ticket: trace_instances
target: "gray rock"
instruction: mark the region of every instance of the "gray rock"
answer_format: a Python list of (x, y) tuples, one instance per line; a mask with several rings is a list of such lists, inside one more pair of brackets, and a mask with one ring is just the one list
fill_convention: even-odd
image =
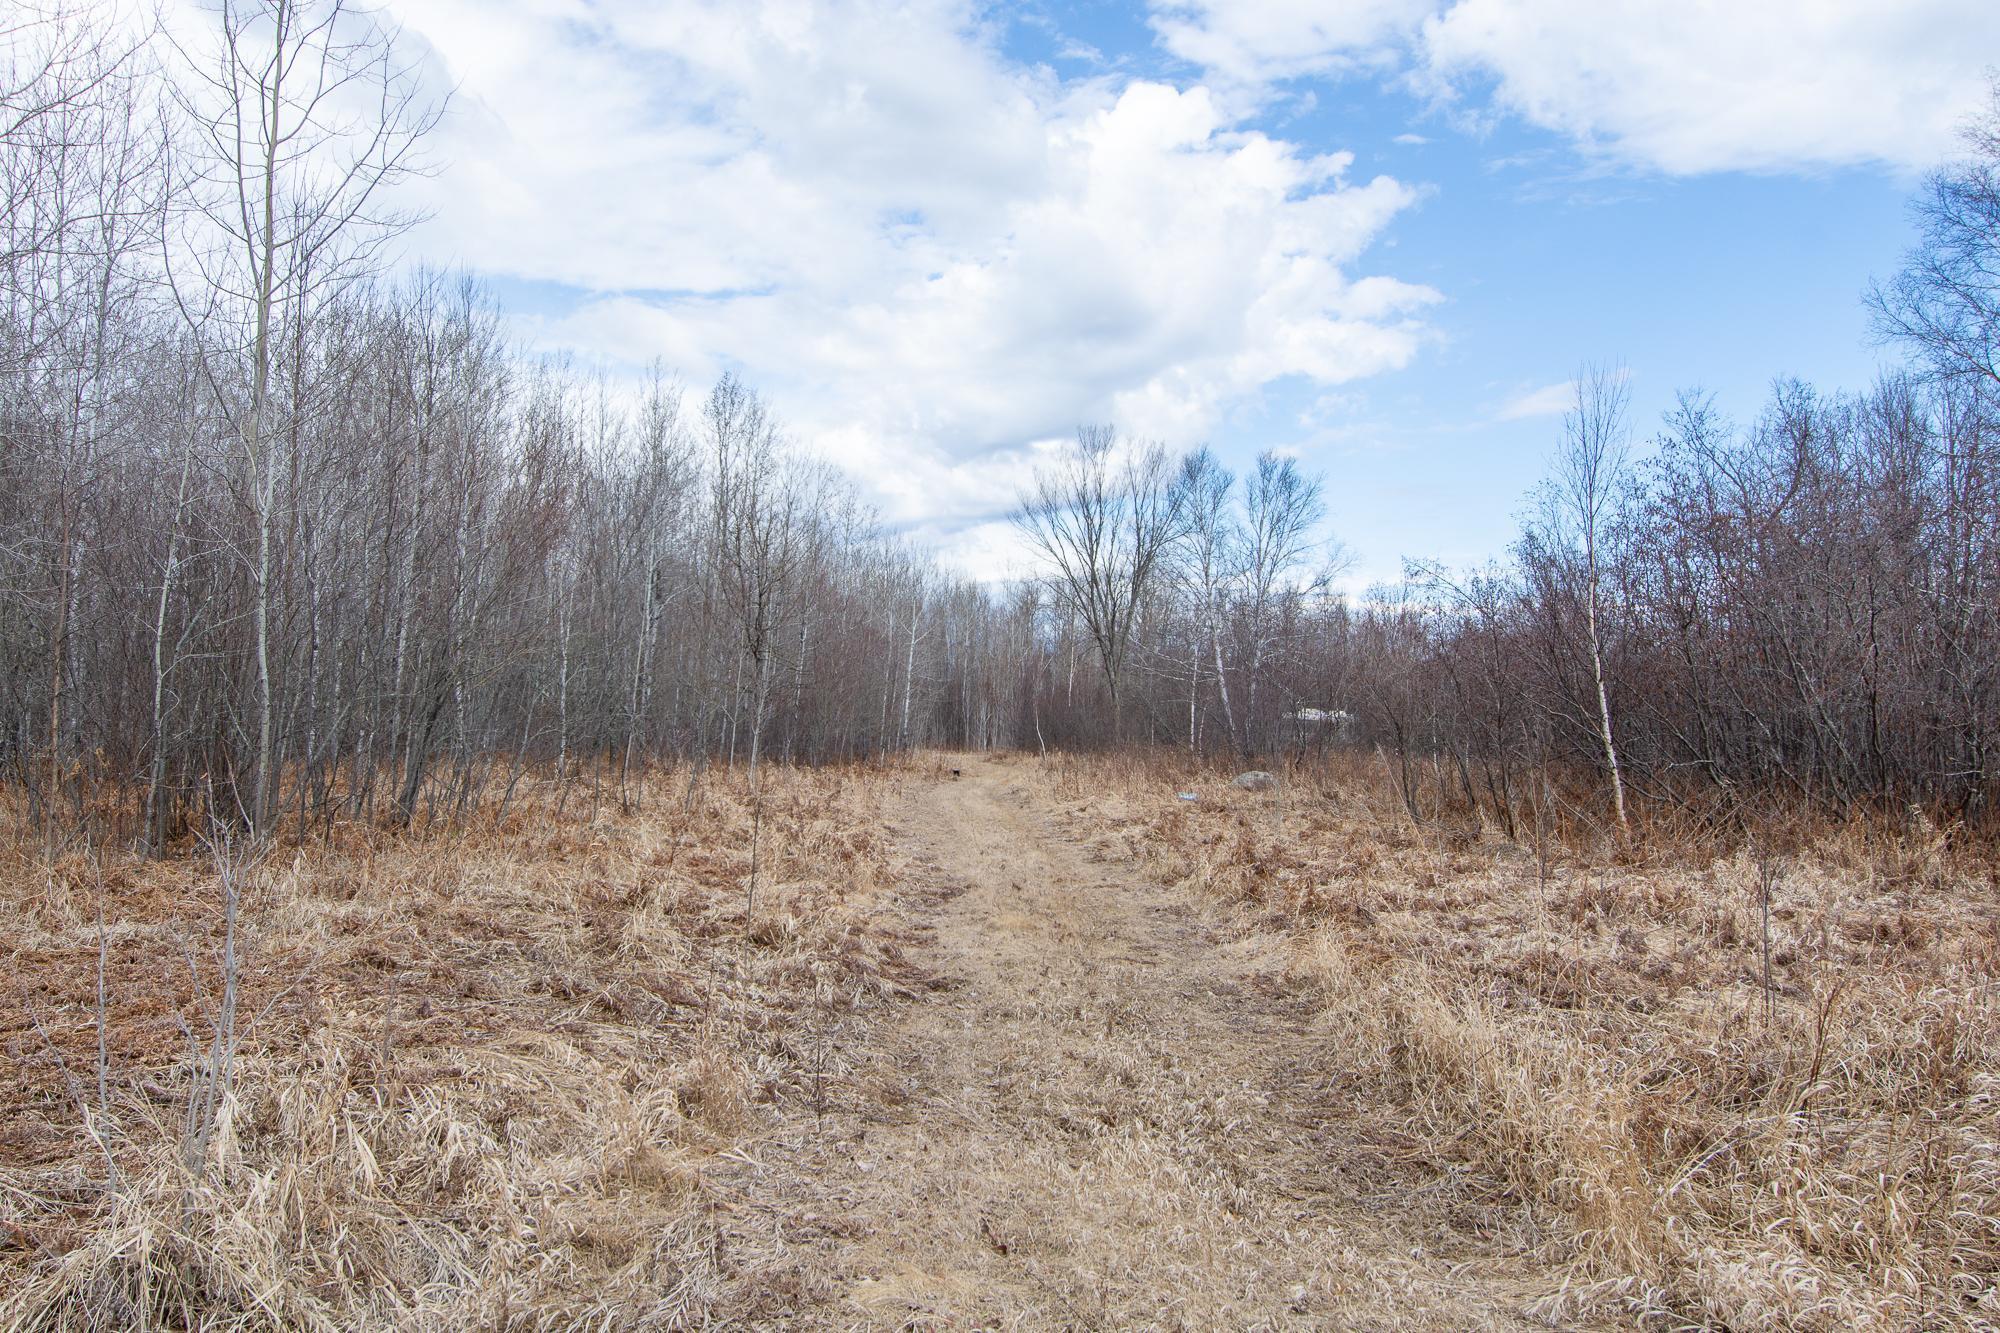
[(1240, 774), (1232, 780), (1232, 786), (1245, 791), (1264, 792), (1275, 790), (1278, 784), (1276, 776), (1268, 771), (1254, 770)]

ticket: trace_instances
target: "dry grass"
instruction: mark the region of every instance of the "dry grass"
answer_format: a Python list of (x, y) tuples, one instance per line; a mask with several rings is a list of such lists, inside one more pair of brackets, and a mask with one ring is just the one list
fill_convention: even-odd
[(951, 761), (964, 775), (913, 787), (893, 815), (910, 860), (903, 891), (933, 935), (926, 950), (947, 985), (927, 1003), (904, 1005), (856, 1023), (827, 1121), (764, 1140), (744, 1181), (761, 1203), (760, 1222), (735, 1239), (773, 1256), (772, 1278), (817, 1293), (787, 1326), (852, 1329), (1458, 1330), (1524, 1327), (1515, 1315), (1544, 1273), (1508, 1234), (1477, 1243), (1446, 1234), (1405, 1189), (1385, 1208), (1329, 1160), (1310, 1062), (1324, 1043), (1307, 1029), (1312, 1002), (1269, 970), (1282, 959), (1220, 937), (1186, 895), (1155, 883), (1105, 840), (1060, 827), (1031, 762), (965, 755)]
[[(878, 831), (883, 772), (771, 770), (767, 777), (756, 922), (743, 918), (751, 810), (744, 780), (713, 773), (684, 810), (685, 774), (657, 773), (645, 812), (589, 818), (588, 802), (533, 798), (461, 835), (405, 835), (342, 827), (327, 843), (279, 850), (254, 870), (243, 892), (242, 1051), (207, 1154), (185, 1162), (183, 1112), (217, 1007), (218, 887), (201, 859), (44, 863), (24, 853), (0, 867), (0, 902), (12, 926), (0, 1002), (0, 1040), (15, 1071), (0, 1100), (0, 1328), (666, 1327), (755, 1314), (772, 1296), (718, 1240), (728, 1206), (711, 1172), (787, 1103), (811, 1096), (813, 1033), (829, 1011), (917, 980), (879, 906), (890, 857)], [(100, 949), (105, 962), (106, 1097), (99, 1111), (97, 995)]]
[[(1927, 825), (1821, 827), (1782, 861), (1650, 839), (1627, 847), (1551, 845), (1546, 857), (1484, 831), (1411, 823), (1385, 781), (1365, 763), (1335, 763), (1297, 774), (1275, 797), (1234, 792), (1223, 774), (1156, 757), (1052, 760), (1047, 776), (1076, 817), (1107, 830), (1163, 878), (1234, 904), (1244, 929), (1282, 939), (1295, 974), (1315, 989), (1344, 1066), (1324, 1106), (1431, 1198), (1446, 1190), (1475, 1208), (1530, 1208), (1552, 1238), (1546, 1259), (1568, 1265), (1574, 1280), (1536, 1311), (1554, 1321), (1610, 1312), (1664, 1325), (1742, 1328), (1988, 1328), (2000, 1325), (2000, 894), (1992, 856)], [(1769, 992), (1765, 986), (1762, 882), (1771, 877)]]

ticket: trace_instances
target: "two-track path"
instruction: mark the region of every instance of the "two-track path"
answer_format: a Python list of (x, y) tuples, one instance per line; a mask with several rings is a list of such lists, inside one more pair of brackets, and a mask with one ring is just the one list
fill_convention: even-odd
[(1503, 1255), (1358, 1188), (1343, 1164), (1349, 1139), (1328, 1110), (1339, 1073), (1334, 1037), (1314, 1029), (1310, 1004), (1278, 982), (1274, 964), (1209, 926), (1199, 905), (1067, 832), (1031, 765), (961, 757), (962, 777), (912, 781), (890, 826), (910, 860), (907, 893), (922, 961), (941, 985), (916, 1001), (853, 1014), (835, 1036), (836, 1092), (762, 1141), (729, 1181), (738, 1200), (723, 1236), (768, 1283), (757, 1320), (802, 1328), (1468, 1328), (1525, 1326), (1517, 1313), (1542, 1287), (1511, 1278)]

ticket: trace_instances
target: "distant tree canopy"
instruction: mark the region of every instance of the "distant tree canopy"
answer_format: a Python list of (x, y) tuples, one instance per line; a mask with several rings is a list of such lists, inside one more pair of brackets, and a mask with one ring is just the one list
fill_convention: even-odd
[(518, 350), (477, 285), (431, 271), (388, 277), (382, 249), (409, 220), (383, 207), (380, 186), (414, 169), (438, 107), (424, 102), (394, 32), (373, 12), (329, 0), (227, 0), (207, 31), (147, 46), (61, 7), (28, 15), (4, 33), (0, 162), (8, 225), (0, 258), (0, 765), (57, 841), (101, 817), (151, 846), (216, 817), (265, 833), (360, 817), (408, 824), (508, 794), (528, 766), (617, 778), (664, 756), (825, 761), (935, 740), (992, 741), (999, 712), (977, 665), (988, 624), (981, 595), (884, 533), (849, 484), (795, 446), (764, 399), (731, 375), (692, 401), (666, 373), (626, 386)]
[(1554, 768), (1601, 779), (1604, 814), (1706, 788), (1991, 812), (2000, 739), (2000, 93), (1917, 204), (1918, 241), (1903, 272), (1870, 296), (1881, 332), (1911, 352), (1908, 370), (1854, 396), (1783, 383), (1756, 421), (1737, 427), (1692, 393), (1635, 449), (1616, 375), (1586, 376), (1540, 503), (1506, 560), (1472, 572), (1415, 563), (1401, 586), (1342, 596), (1340, 551), (1322, 533), (1326, 479), (1273, 452), (1237, 478), (1205, 449), (1185, 456), (1094, 426), (1028, 486), (1016, 515), (1039, 574), (1005, 590), (977, 585), (885, 534), (848, 483), (788, 438), (770, 403), (732, 375), (693, 397), (665, 372), (622, 386), (512, 346), (490, 298), (463, 278), (382, 270), (383, 247), (405, 221), (379, 207), (377, 185), (413, 169), (433, 118), (377, 16), (323, 0), (229, 0), (213, 47), (148, 64), (145, 47), (56, 9), (7, 28), (0, 59), (0, 768), (52, 841), (93, 825), (156, 847), (213, 818), (268, 834), (355, 818), (400, 823), (451, 817), (536, 771), (617, 784), (655, 760), (824, 761), (923, 744), (1053, 746), (1156, 742), (1242, 758), (1343, 743), (1379, 749), (1412, 803), (1417, 783), (1512, 830), (1528, 790)]

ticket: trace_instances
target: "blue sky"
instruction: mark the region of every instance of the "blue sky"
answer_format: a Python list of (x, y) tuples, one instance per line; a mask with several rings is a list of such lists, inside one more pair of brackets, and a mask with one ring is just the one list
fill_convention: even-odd
[(1468, 563), (1499, 554), (1559, 432), (1561, 387), (1586, 360), (1624, 364), (1641, 440), (1681, 388), (1702, 387), (1739, 421), (1754, 416), (1776, 375), (1861, 388), (1893, 354), (1869, 345), (1861, 291), (1893, 270), (1908, 240), (1907, 199), (1984, 95), (1986, 66), (2000, 59), (2000, 8), (1983, 0), (1780, 0), (1609, 5), (1590, 0), (1263, 0), (975, 5), (954, 0), (773, 0), (728, 4), (585, 0), (399, 0), (391, 7), (460, 90), (414, 247), (427, 261), (465, 264), (492, 283), (525, 341), (625, 370), (659, 357), (697, 389), (728, 367), (765, 390), (800, 440), (850, 469), (889, 521), (981, 577), (1023, 570), (1003, 518), (1021, 481), (1077, 421), (1110, 421), (1177, 446), (1206, 441), (1239, 467), (1265, 446), (1289, 449), (1327, 476), (1332, 530), (1356, 555), (1354, 582), (1395, 575), (1405, 555)]
[(1909, 174), (1875, 167), (1814, 170), (1796, 174), (1582, 175), (1573, 154), (1547, 134), (1507, 124), (1476, 140), (1418, 122), (1433, 142), (1398, 146), (1379, 130), (1348, 138), (1362, 165), (1426, 184), (1425, 199), (1393, 224), (1371, 258), (1446, 295), (1427, 317), (1439, 340), (1405, 367), (1350, 387), (1320, 432), (1301, 432), (1297, 419), (1313, 402), (1311, 386), (1281, 382), (1231, 421), (1264, 441), (1308, 443), (1306, 457), (1328, 474), (1333, 523), (1369, 576), (1392, 576), (1406, 554), (1472, 564), (1505, 550), (1522, 502), (1560, 434), (1560, 415), (1527, 410), (1565, 400), (1556, 387), (1592, 360), (1628, 368), (1634, 436), (1642, 443), (1683, 389), (1708, 391), (1734, 420), (1747, 423), (1760, 409), (1776, 376), (1797, 376), (1830, 388), (1863, 388), (1897, 353), (1872, 344), (1861, 297), (1870, 276), (1891, 274), (1908, 242)]

